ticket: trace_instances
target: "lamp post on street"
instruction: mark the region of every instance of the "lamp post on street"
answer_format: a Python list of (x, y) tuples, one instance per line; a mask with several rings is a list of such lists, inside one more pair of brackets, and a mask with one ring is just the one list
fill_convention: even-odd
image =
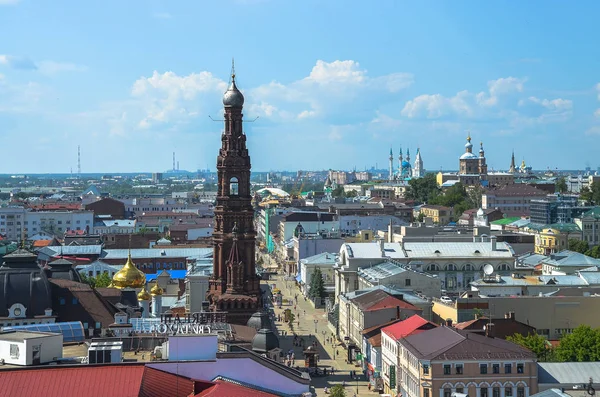
[(315, 326), (315, 336), (317, 333), (317, 329), (318, 319), (314, 319), (313, 321)]

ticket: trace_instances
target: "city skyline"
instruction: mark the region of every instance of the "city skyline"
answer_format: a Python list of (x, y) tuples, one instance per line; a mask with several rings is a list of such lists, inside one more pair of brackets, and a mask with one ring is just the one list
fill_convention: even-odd
[(456, 4), (437, 2), (344, 2), (340, 1), (291, 3), (265, 0), (235, 0), (211, 3), (181, 2), (61, 2), (59, 6), (27, 0), (0, 0), (0, 22), (5, 33), (0, 41), (0, 129), (6, 150), (1, 173), (66, 173), (77, 170), (77, 145), (81, 146), (82, 173), (111, 172), (161, 172), (171, 167), (172, 153), (176, 151), (180, 169), (215, 168), (223, 117), (221, 98), (227, 86), (232, 55), (236, 60), (237, 81), (246, 98), (245, 120), (256, 122), (244, 124), (254, 170), (343, 169), (386, 168), (390, 145), (396, 161), (399, 149), (410, 149), (412, 156), (420, 146), (426, 170), (456, 169), (469, 131), (477, 148), (482, 140), (490, 170), (507, 170), (513, 149), (518, 163), (523, 159), (535, 169), (595, 169), (600, 165), (593, 149), (600, 135), (600, 58), (592, 52), (595, 16), (600, 6), (592, 1), (544, 7), (542, 2), (481, 4), (470, 0)]

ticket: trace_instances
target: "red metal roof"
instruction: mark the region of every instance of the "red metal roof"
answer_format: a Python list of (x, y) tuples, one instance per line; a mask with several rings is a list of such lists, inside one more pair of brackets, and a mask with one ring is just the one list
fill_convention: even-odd
[(219, 380), (212, 382), (204, 382), (196, 381), (196, 388), (205, 386), (208, 387), (194, 396), (198, 397), (275, 397), (277, 395), (256, 390), (239, 385)]
[(98, 397), (114, 396), (125, 397), (138, 397), (144, 371), (144, 365), (109, 365), (97, 366), (65, 367), (7, 370), (0, 371), (0, 397), (29, 397), (33, 396), (56, 397), (75, 396)]
[(382, 329), (382, 333), (384, 333), (394, 339), (398, 340), (409, 335), (413, 335), (422, 331), (421, 328), (427, 325), (435, 327), (437, 326), (433, 323), (432, 323), (418, 315), (414, 315), (403, 321), (393, 324)]

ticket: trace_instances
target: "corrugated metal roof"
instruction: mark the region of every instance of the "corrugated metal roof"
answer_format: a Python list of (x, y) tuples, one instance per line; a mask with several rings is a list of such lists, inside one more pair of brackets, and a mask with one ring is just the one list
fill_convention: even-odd
[(404, 246), (408, 258), (437, 258), (441, 257), (464, 258), (513, 258), (514, 252), (509, 244), (505, 242), (496, 242), (496, 250), (492, 250), (492, 246), (490, 242), (427, 242), (423, 243), (413, 242), (406, 242)]
[(29, 369), (5, 370), (0, 372), (0, 397), (29, 396), (59, 397), (70, 396), (102, 397), (107, 396), (134, 397), (138, 396), (144, 370), (144, 364), (139, 365), (114, 365), (70, 367), (51, 367), (40, 369)]
[(541, 363), (538, 363), (538, 383), (543, 384), (583, 384), (588, 382), (590, 378), (596, 379), (600, 379), (600, 362), (570, 362), (552, 363), (545, 362)]
[[(211, 257), (214, 250), (211, 248), (146, 248), (142, 249), (131, 249), (131, 253), (132, 259), (141, 258), (184, 258), (199, 259)], [(126, 259), (130, 250), (127, 249), (106, 249), (101, 259)]]
[[(51, 255), (62, 254), (65, 255), (101, 255), (102, 251), (102, 245), (70, 245), (66, 246), (47, 246), (40, 251)], [(53, 254), (46, 251), (46, 249), (52, 250)]]

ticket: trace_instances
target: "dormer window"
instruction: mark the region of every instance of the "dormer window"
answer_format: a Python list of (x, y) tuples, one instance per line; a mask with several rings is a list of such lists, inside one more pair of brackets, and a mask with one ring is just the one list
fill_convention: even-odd
[(230, 180), (229, 192), (231, 196), (235, 196), (239, 195), (239, 182), (237, 177), (232, 177)]

